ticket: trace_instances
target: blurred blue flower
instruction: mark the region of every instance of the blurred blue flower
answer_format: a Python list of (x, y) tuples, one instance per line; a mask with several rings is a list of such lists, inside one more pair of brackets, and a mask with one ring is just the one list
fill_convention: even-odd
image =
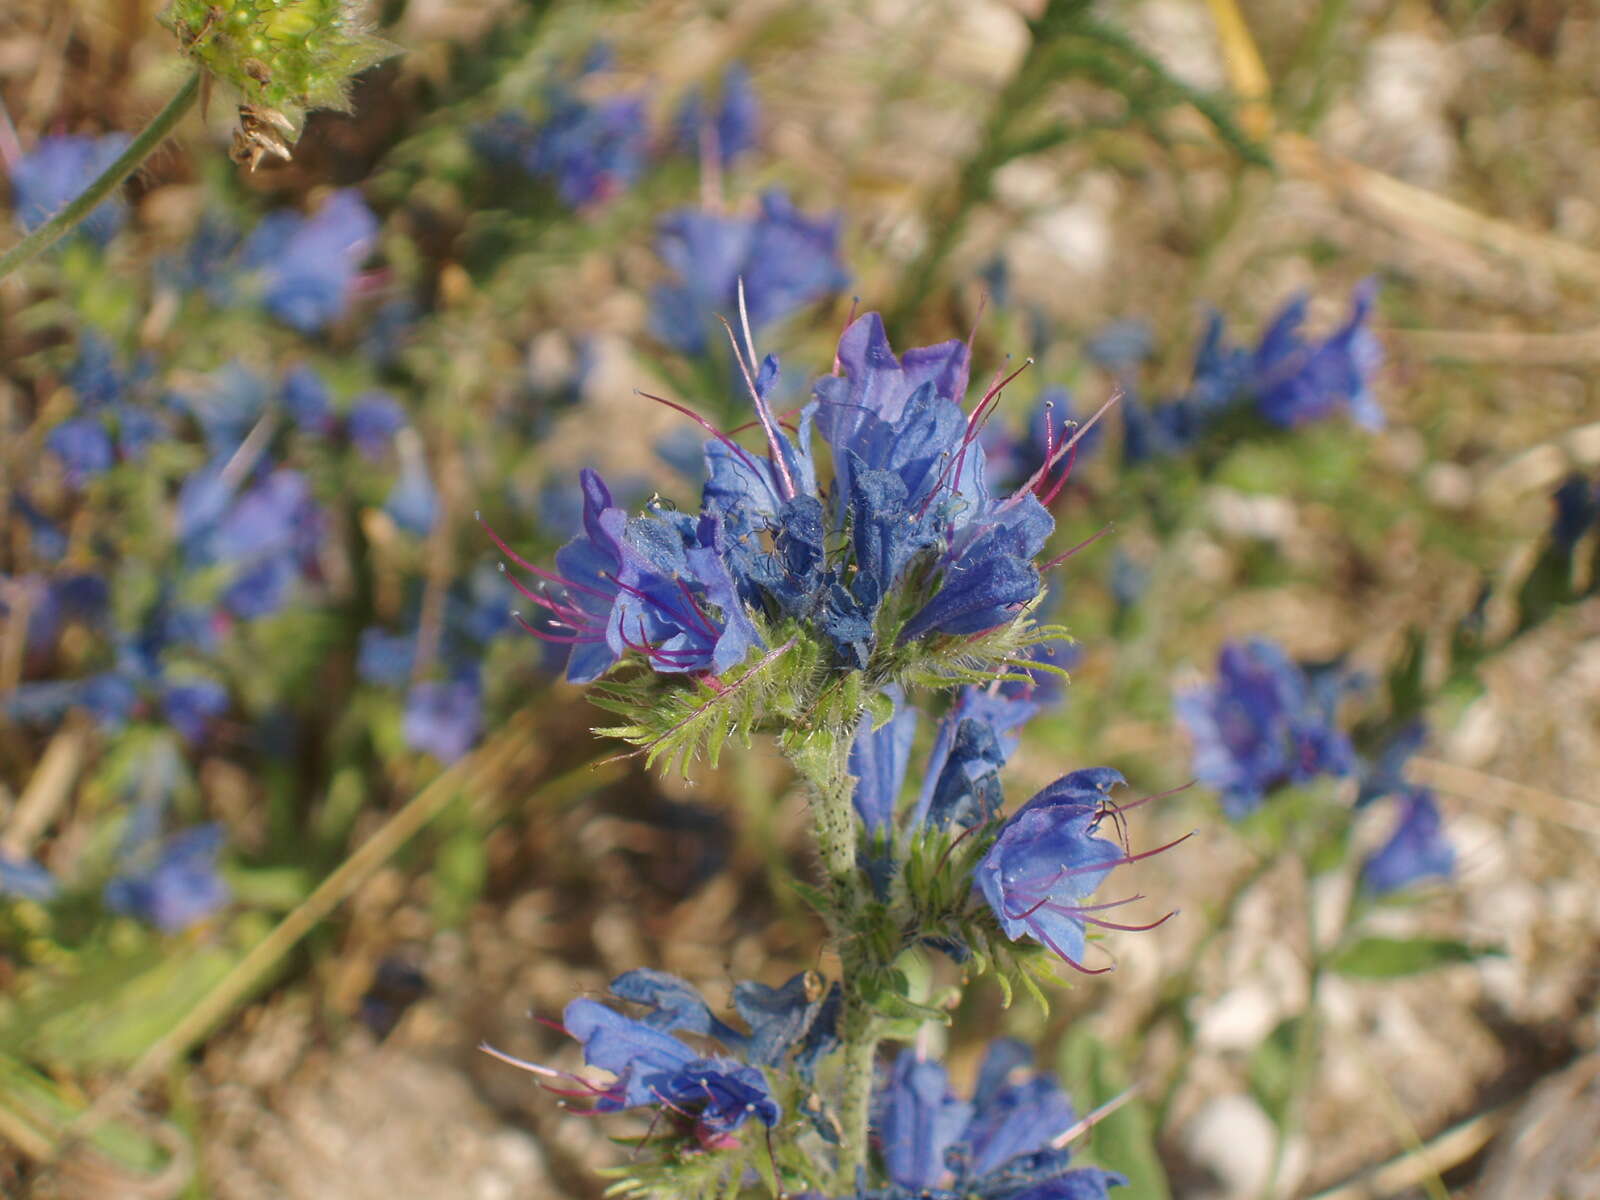
[(1574, 472), (1565, 478), (1552, 497), (1554, 512), (1551, 528), (1551, 538), (1561, 551), (1569, 554), (1590, 528), (1600, 524), (1600, 481), (1591, 483), (1583, 474)]
[(742, 278), (752, 331), (758, 331), (847, 285), (849, 278), (839, 259), (840, 217), (809, 220), (780, 191), (765, 192), (756, 216), (729, 216), (689, 209), (665, 217), (660, 226), (659, 253), (679, 282), (657, 288), (652, 298), (651, 329), (664, 341), (687, 354), (705, 353), (711, 337), (721, 336), (715, 318), (720, 315), (738, 327), (738, 284)]
[[(25, 233), (37, 229), (78, 196), (123, 152), (130, 140), (122, 134), (114, 134), (97, 137), (66, 135), (42, 137), (34, 149), (13, 163), (10, 179), (14, 213)], [(125, 204), (115, 195), (96, 207), (77, 228), (94, 243), (105, 245), (117, 231), (125, 218)]]
[(55, 426), (46, 437), (46, 446), (61, 461), (68, 485), (80, 489), (90, 480), (102, 474), (114, 465), (114, 451), (112, 441), (99, 417), (79, 417)]
[(241, 252), (241, 266), (260, 272), (263, 302), (271, 314), (304, 334), (322, 331), (344, 313), (360, 266), (375, 248), (379, 223), (354, 189), (342, 189), (331, 194), (310, 218), (293, 212), (275, 212), (264, 218), (247, 240)]
[(1377, 280), (1367, 279), (1354, 290), (1350, 317), (1323, 342), (1308, 342), (1301, 334), (1308, 301), (1303, 295), (1289, 302), (1264, 333), (1252, 359), (1252, 386), (1258, 411), (1268, 422), (1287, 429), (1325, 418), (1341, 408), (1358, 424), (1373, 430), (1384, 427), (1385, 416), (1372, 391), (1372, 378), (1383, 359), (1382, 350), (1368, 323), (1376, 296)]
[(873, 1126), (893, 1188), (883, 1193), (868, 1193), (872, 1200), (911, 1200), (915, 1197), (958, 1200), (1107, 1200), (1109, 1188), (1127, 1186), (1125, 1177), (1096, 1168), (1072, 1168), (1070, 1151), (1054, 1143), (1073, 1128), (1075, 1114), (1070, 1100), (1051, 1076), (1031, 1071), (1032, 1055), (1021, 1043), (1004, 1038), (993, 1044), (982, 1063), (972, 1101), (963, 1101), (954, 1094), (943, 1065), (904, 1050), (876, 1094)]
[(331, 393), (320, 375), (310, 366), (299, 364), (285, 372), (280, 391), (280, 402), (294, 425), (303, 432), (320, 435), (329, 432), (333, 426)]
[(698, 87), (687, 93), (675, 121), (679, 146), (693, 155), (700, 153), (703, 145), (709, 144), (721, 165), (726, 166), (755, 145), (759, 129), (760, 105), (747, 69), (741, 63), (733, 63), (724, 71), (717, 105), (708, 113), (702, 91)]
[(1398, 820), (1391, 837), (1365, 861), (1362, 872), (1362, 884), (1376, 895), (1386, 895), (1428, 878), (1450, 878), (1455, 868), (1455, 851), (1444, 835), (1441, 819), (1433, 793), (1423, 788), (1409, 788), (1398, 797)]
[(391, 444), (393, 436), (406, 426), (406, 412), (396, 399), (387, 392), (371, 391), (354, 398), (346, 418), (346, 429), (351, 442), (365, 457), (376, 460), (384, 456)]
[(168, 393), (165, 399), (169, 406), (192, 417), (198, 424), (211, 454), (230, 457), (264, 414), (271, 394), (268, 382), (240, 362), (233, 361), (206, 376), (197, 387)]
[(1187, 727), (1195, 747), (1194, 772), (1200, 782), (1221, 792), (1225, 811), (1236, 820), (1259, 807), (1268, 793), (1283, 785), (1303, 783), (1319, 775), (1345, 776), (1353, 773), (1357, 761), (1347, 736), (1335, 726), (1330, 693), (1314, 691), (1304, 671), (1271, 642), (1255, 640), (1242, 644), (1226, 644), (1218, 658), (1218, 682), (1180, 692), (1174, 701), (1177, 714)]
[(220, 826), (205, 825), (179, 833), (158, 848), (144, 846), (132, 854), (135, 860), (144, 860), (141, 865), (111, 880), (105, 888), (105, 901), (113, 911), (133, 916), (169, 933), (179, 933), (211, 915), (228, 903), (230, 891), (217, 872), (217, 859), (224, 838)]
[(195, 744), (203, 740), (212, 720), (228, 710), (229, 698), (226, 688), (212, 680), (201, 678), (187, 678), (166, 683), (161, 690), (162, 708), (167, 720), (188, 743)]
[(79, 340), (77, 357), (67, 373), (67, 379), (77, 397), (80, 409), (89, 412), (108, 406), (121, 398), (130, 380), (119, 367), (115, 350), (108, 340), (92, 330), (86, 330)]
[(622, 95), (589, 102), (564, 88), (556, 88), (549, 95), (549, 109), (521, 157), (525, 169), (552, 182), (563, 202), (575, 209), (590, 209), (616, 198), (640, 177), (648, 161), (650, 138), (643, 94)]
[(21, 518), (28, 528), (31, 543), (30, 551), (36, 559), (53, 562), (62, 559), (68, 546), (66, 536), (56, 524), (50, 520), (21, 491), (13, 491), (10, 498), (11, 509)]
[(412, 673), (416, 651), (416, 638), (412, 635), (395, 635), (376, 628), (368, 628), (361, 633), (358, 646), (357, 671), (361, 679), (367, 682), (384, 686), (397, 687), (406, 683)]
[(292, 582), (313, 570), (325, 527), (324, 514), (311, 495), (309, 485), (302, 473), (288, 468), (272, 469), (236, 497), (230, 492), (223, 464), (214, 462), (186, 480), (179, 494), (179, 537), (191, 565), (227, 565), (233, 569), (222, 602), (237, 617), (249, 620), (274, 613), (282, 606)]
[(412, 686), (407, 694), (403, 725), (405, 739), (408, 747), (431, 754), (442, 762), (451, 763), (464, 756), (480, 736), (482, 728), (482, 700), (479, 685), (469, 680), (419, 682)]
[(425, 536), (432, 531), (439, 517), (440, 503), (426, 464), (419, 451), (401, 454), (399, 475), (385, 501), (384, 510), (402, 530), (420, 537)]
[(49, 870), (33, 860), (13, 857), (0, 850), (0, 894), (43, 903), (53, 899), (59, 889), (58, 882)]
[(1120, 377), (1130, 374), (1150, 358), (1154, 347), (1153, 330), (1147, 321), (1137, 318), (1126, 318), (1113, 321), (1100, 328), (1085, 344), (1085, 352), (1093, 362)]
[(1152, 928), (1117, 925), (1094, 914), (1124, 902), (1085, 904), (1114, 868), (1161, 851), (1132, 855), (1112, 841), (1096, 836), (1102, 821), (1118, 812), (1108, 793), (1112, 787), (1126, 783), (1120, 773), (1110, 768), (1091, 768), (1070, 773), (1039, 792), (1008, 819), (974, 872), (979, 888), (1006, 936), (1015, 941), (1027, 936), (1043, 944), (1070, 965), (1082, 972), (1088, 924), (1115, 929)]

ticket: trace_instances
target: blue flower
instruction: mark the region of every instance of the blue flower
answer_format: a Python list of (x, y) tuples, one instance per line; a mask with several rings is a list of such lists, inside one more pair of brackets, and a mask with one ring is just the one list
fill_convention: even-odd
[(280, 391), (280, 403), (296, 427), (307, 433), (326, 434), (333, 426), (331, 395), (326, 384), (314, 369), (302, 363), (291, 368), (284, 376)]
[(1096, 1168), (1073, 1168), (1069, 1150), (1054, 1143), (1071, 1131), (1076, 1116), (1070, 1101), (1052, 1077), (1031, 1071), (1031, 1053), (1018, 1042), (1004, 1039), (993, 1044), (982, 1065), (972, 1101), (962, 1101), (953, 1092), (943, 1065), (906, 1051), (898, 1057), (887, 1081), (876, 1094), (874, 1126), (892, 1189), (868, 1194), (876, 1200), (913, 1200), (914, 1196), (944, 1200), (1107, 1200), (1108, 1189), (1128, 1184), (1122, 1176)]
[[(84, 191), (126, 149), (129, 139), (119, 133), (97, 138), (71, 135), (42, 137), (34, 149), (14, 162), (10, 178), (15, 216), (25, 233), (40, 227)], [(115, 196), (100, 204), (77, 228), (94, 243), (104, 246), (119, 229), (125, 217), (125, 204)]]
[[(609, 1072), (615, 1078), (608, 1086), (582, 1081), (594, 1096), (596, 1111), (607, 1112), (642, 1106), (661, 1106), (669, 1117), (687, 1125), (703, 1146), (724, 1147), (733, 1144), (732, 1135), (752, 1117), (769, 1128), (777, 1123), (781, 1110), (759, 1065), (773, 1065), (808, 1035), (805, 1013), (814, 1022), (822, 1006), (822, 997), (807, 997), (804, 983), (779, 989), (740, 984), (741, 1014), (752, 1020), (751, 1034), (741, 1034), (713, 1017), (704, 1002), (682, 981), (658, 971), (640, 970), (627, 973), (612, 983), (617, 997), (645, 1005), (649, 1010), (642, 1019), (629, 1018), (594, 1000), (579, 998), (568, 1004), (563, 1017), (565, 1030), (582, 1044), (586, 1064)], [(672, 1035), (677, 1030), (717, 1039), (741, 1057), (704, 1054)]]
[(658, 288), (652, 300), (651, 327), (664, 341), (687, 354), (702, 354), (720, 331), (715, 319), (719, 315), (737, 325), (739, 282), (743, 280), (747, 310), (753, 332), (758, 331), (845, 286), (849, 279), (839, 260), (839, 217), (809, 220), (778, 190), (764, 193), (756, 216), (728, 216), (690, 209), (670, 215), (661, 222), (660, 255), (679, 282)]
[(151, 856), (147, 850), (143, 856), (151, 860), (141, 867), (118, 876), (106, 886), (105, 902), (114, 911), (137, 917), (168, 933), (181, 932), (219, 910), (230, 899), (230, 891), (217, 872), (216, 861), (222, 845), (222, 830), (216, 825), (204, 825), (173, 836)]
[(53, 874), (49, 870), (33, 860), (13, 857), (0, 850), (0, 894), (43, 903), (53, 899), (59, 889), (59, 885)]
[(264, 219), (246, 242), (241, 255), (244, 268), (260, 271), (263, 303), (271, 314), (306, 335), (322, 330), (344, 313), (359, 269), (376, 245), (378, 222), (353, 188), (333, 192), (311, 218), (288, 212), (273, 213)]
[(475, 681), (468, 680), (421, 682), (413, 685), (407, 695), (403, 725), (404, 735), (408, 746), (431, 754), (446, 764), (463, 757), (480, 736), (482, 728), (481, 690)]
[(419, 450), (413, 453), (402, 453), (399, 476), (385, 500), (384, 510), (402, 530), (420, 537), (425, 536), (432, 531), (439, 517), (440, 507), (439, 498)]
[(169, 393), (166, 400), (169, 405), (192, 416), (199, 425), (212, 455), (231, 456), (264, 414), (270, 397), (268, 382), (238, 362), (231, 362), (207, 377), (199, 390)]
[(1268, 793), (1286, 784), (1306, 782), (1320, 775), (1346, 776), (1355, 770), (1355, 755), (1346, 735), (1336, 727), (1327, 694), (1318, 695), (1303, 671), (1272, 643), (1256, 640), (1224, 647), (1218, 659), (1218, 682), (1179, 693), (1175, 701), (1176, 713), (1187, 726), (1195, 747), (1194, 769), (1197, 780), (1220, 791), (1226, 813), (1236, 819), (1258, 808)]
[(352, 444), (368, 459), (379, 459), (386, 453), (394, 436), (406, 425), (406, 413), (395, 398), (386, 392), (374, 391), (362, 394), (353, 401), (346, 418), (346, 430)]
[(162, 702), (164, 714), (169, 722), (187, 742), (198, 743), (203, 739), (212, 720), (228, 710), (229, 698), (226, 689), (216, 682), (199, 677), (167, 683), (162, 689)]
[(563, 202), (574, 209), (590, 209), (616, 198), (638, 179), (648, 162), (649, 131), (643, 94), (625, 95), (589, 102), (559, 87), (551, 92), (549, 111), (521, 154), (525, 169), (552, 182)]
[(1120, 813), (1109, 797), (1111, 787), (1126, 783), (1120, 773), (1110, 768), (1091, 768), (1070, 773), (1039, 792), (1006, 821), (974, 873), (982, 893), (1005, 935), (1015, 941), (1026, 936), (1044, 945), (1074, 968), (1092, 974), (1083, 965), (1088, 924), (1112, 929), (1141, 930), (1155, 927), (1117, 925), (1093, 914), (1128, 902), (1085, 903), (1116, 866), (1137, 861), (1169, 847), (1132, 855), (1113, 842), (1097, 835), (1103, 821)]
[(854, 804), (870, 834), (890, 826), (906, 775), (916, 722), (916, 709), (906, 706), (903, 690), (897, 685), (892, 685), (884, 690), (893, 708), (890, 718), (875, 730), (871, 712), (863, 715), (849, 754), (849, 771), (856, 781), (853, 794)]
[(46, 447), (61, 460), (67, 481), (73, 488), (81, 488), (90, 480), (110, 469), (114, 463), (113, 444), (104, 424), (98, 417), (87, 416), (69, 420), (53, 428), (46, 438)]
[(687, 94), (675, 120), (679, 145), (691, 153), (698, 153), (708, 144), (720, 165), (726, 166), (755, 145), (758, 132), (760, 105), (747, 70), (742, 64), (733, 63), (723, 73), (720, 94), (715, 109), (708, 113), (701, 91), (697, 87)]
[(630, 651), (640, 653), (654, 670), (665, 673), (720, 674), (739, 664), (761, 639), (744, 608), (724, 560), (727, 549), (717, 517), (708, 513), (697, 520), (678, 513), (652, 514), (631, 519), (612, 503), (612, 495), (596, 472), (585, 469), (580, 476), (585, 498), (583, 532), (556, 553), (557, 574), (543, 570), (518, 558), (496, 537), (496, 543), (520, 566), (560, 588), (558, 594), (516, 585), (523, 596), (548, 614), (548, 628), (523, 622), (524, 628), (549, 641), (573, 645), (566, 678), (575, 682), (592, 682)]
[(237, 497), (231, 494), (223, 463), (214, 462), (186, 480), (179, 494), (179, 535), (189, 561), (196, 565), (226, 564), (233, 569), (222, 602), (235, 615), (246, 620), (268, 615), (282, 607), (291, 584), (312, 568), (324, 530), (323, 516), (302, 473), (286, 468), (274, 469)]
[(1600, 523), (1600, 482), (1592, 483), (1580, 473), (1573, 473), (1565, 478), (1552, 497), (1554, 515), (1551, 526), (1551, 538), (1560, 550), (1569, 555), (1589, 529)]
[(915, 1190), (932, 1188), (951, 1178), (946, 1156), (960, 1139), (972, 1116), (972, 1105), (955, 1097), (943, 1066), (904, 1050), (896, 1060), (886, 1088), (878, 1095), (873, 1126), (879, 1139), (888, 1176), (896, 1185)]
[(1423, 788), (1409, 788), (1398, 797), (1399, 813), (1396, 826), (1389, 839), (1365, 861), (1362, 872), (1362, 884), (1375, 895), (1386, 895), (1427, 878), (1449, 878), (1455, 869), (1455, 851), (1443, 834), (1441, 818), (1432, 792)]
[(362, 632), (358, 644), (357, 673), (363, 681), (384, 686), (397, 687), (405, 683), (411, 675), (416, 654), (416, 638), (411, 635), (395, 635), (376, 628), (369, 628)]
[(1372, 378), (1382, 360), (1381, 347), (1367, 325), (1376, 296), (1377, 281), (1371, 278), (1356, 287), (1348, 320), (1320, 344), (1308, 342), (1299, 334), (1308, 303), (1303, 295), (1291, 301), (1266, 330), (1252, 359), (1252, 387), (1258, 412), (1269, 422), (1282, 428), (1293, 428), (1325, 417), (1342, 408), (1356, 423), (1370, 429), (1381, 429), (1386, 419), (1372, 392)]

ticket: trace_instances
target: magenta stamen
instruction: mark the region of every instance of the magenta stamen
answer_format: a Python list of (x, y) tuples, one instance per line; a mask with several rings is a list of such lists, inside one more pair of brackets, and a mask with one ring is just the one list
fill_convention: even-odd
[(596, 644), (605, 640), (603, 636), (595, 634), (563, 634), (537, 628), (528, 622), (518, 613), (512, 613), (513, 618), (525, 632), (551, 644), (576, 645)]
[(1115, 965), (1097, 969), (1088, 968), (1080, 962), (1069, 955), (1060, 947), (1042, 930), (1034, 926), (1030, 926), (1030, 931), (1060, 958), (1070, 966), (1081, 973), (1088, 975), (1097, 975), (1107, 973), (1113, 970)]
[(1029, 479), (1002, 505), (1002, 509), (1020, 500), (1023, 495), (1034, 491), (1062, 457), (1069, 452), (1122, 397), (1120, 389), (1105, 403), (1047, 458)]
[[(660, 403), (689, 418), (700, 426), (742, 459), (748, 467), (766, 482), (757, 462), (746, 449), (733, 442), (731, 438), (687, 406), (647, 392), (637, 391), (642, 397)], [(776, 499), (783, 499), (774, 493)], [(771, 485), (766, 484), (771, 492)]]
[(711, 623), (709, 618), (701, 609), (696, 598), (683, 580), (680, 578), (675, 581), (680, 591), (689, 604), (691, 612), (703, 630), (714, 640), (720, 637), (720, 633)]
[(1047, 506), (1053, 502), (1064, 487), (1071, 475), (1077, 454), (1077, 448), (1073, 447), (1066, 457), (1065, 465), (1053, 485), (1042, 495), (1036, 492), (1042, 503)]
[(1153, 922), (1141, 925), (1130, 925), (1111, 922), (1098, 918), (1087, 916), (1080, 918), (1085, 922), (1105, 929), (1130, 932), (1142, 932), (1151, 930), (1163, 924), (1177, 914), (1177, 910), (1173, 910)]
[(1080, 551), (1090, 546), (1111, 531), (1113, 525), (1109, 523), (1088, 538), (1047, 562), (1041, 569), (1041, 573), (1052, 570)]

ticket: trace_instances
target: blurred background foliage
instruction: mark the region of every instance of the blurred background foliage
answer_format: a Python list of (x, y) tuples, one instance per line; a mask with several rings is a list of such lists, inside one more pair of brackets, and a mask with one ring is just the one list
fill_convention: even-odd
[[(971, 335), (980, 378), (1029, 363), (992, 421), (990, 455), (1038, 453), (1040, 400), (1058, 422), (1122, 397), (1054, 503), (1063, 552), (1111, 528), (1059, 568), (1050, 613), (1077, 637), (1066, 699), (1031, 728), (1013, 768), (1012, 803), (1066, 769), (1108, 762), (1148, 794), (1193, 778), (1172, 694), (1209, 673), (1223, 642), (1260, 636), (1367, 678), (1343, 712), (1369, 755), (1415, 715), (1434, 731), (1410, 775), (1441, 793), (1458, 876), (1381, 914), (1379, 944), (1314, 992), (1323, 1053), (1295, 1062), (1328, 877), (1284, 852), (1336, 795), (1314, 787), (1236, 827), (1200, 787), (1147, 809), (1157, 840), (1199, 829), (1143, 886), (1177, 921), (1112, 944), (1123, 970), (1105, 980), (1066, 981), (1048, 1011), (974, 987), (951, 1031), (951, 1063), (970, 1070), (966, 1031), (1039, 1038), (1086, 1110), (1137, 1080), (1141, 1097), (1094, 1132), (1093, 1154), (1131, 1175), (1136, 1196), (1311, 1194), (1388, 1163), (1364, 1195), (1538, 1196), (1517, 1169), (1518, 1095), (1571, 1080), (1593, 1049), (1600, 644), (1594, 502), (1600, 452), (1594, 301), (1600, 286), (1600, 19), (1582, 7), (1529, 1), (764, 3), (388, 0), (369, 15), (399, 53), (358, 78), (347, 112), (313, 113), (290, 161), (229, 162), (237, 102), (220, 87), (86, 231), (0, 286), (0, 1140), (0, 1187), (43, 1195), (594, 1195), (588, 1171), (616, 1158), (602, 1134), (473, 1052), (480, 1040), (547, 1057), (556, 1039), (528, 1020), (642, 962), (673, 969), (718, 994), (734, 976), (777, 981), (809, 965), (817, 929), (784, 877), (803, 872), (803, 800), (772, 754), (742, 755), (696, 788), (648, 773), (587, 733), (601, 715), (559, 678), (560, 655), (516, 630), (489, 527), (522, 557), (541, 562), (577, 528), (576, 469), (595, 463), (631, 498), (693, 499), (697, 429), (646, 392), (736, 426), (744, 409), (715, 318), (746, 278), (761, 349), (783, 360), (785, 406), (801, 402), (853, 306), (883, 312), (897, 347)], [(18, 226), (96, 138), (137, 131), (185, 73), (150, 0), (12, 0), (0, 16), (0, 153)], [(1375, 279), (1381, 430), (1200, 403), (1208, 313), (1257, 357), (1283, 307), (1302, 292), (1313, 343), (1336, 335), (1365, 279)]]

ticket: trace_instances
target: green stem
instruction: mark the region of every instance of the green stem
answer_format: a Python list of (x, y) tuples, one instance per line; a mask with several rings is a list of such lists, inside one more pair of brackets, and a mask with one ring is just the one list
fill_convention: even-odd
[(854, 920), (867, 902), (857, 861), (859, 830), (853, 802), (853, 781), (848, 768), (850, 737), (817, 733), (804, 740), (791, 740), (785, 747), (792, 762), (811, 788), (815, 837), (828, 883), (830, 936), (840, 955), (842, 1006), (839, 1029), (841, 1068), (837, 1109), (841, 1131), (835, 1187), (848, 1191), (854, 1188), (858, 1170), (867, 1164), (870, 1103), (881, 1024), (859, 986), (876, 965), (861, 938), (853, 935)]
[(44, 224), (27, 235), (0, 258), (0, 279), (4, 277), (54, 244), (73, 230), (85, 219), (155, 151), (198, 98), (201, 75), (196, 70), (149, 124), (106, 169), (84, 191)]

